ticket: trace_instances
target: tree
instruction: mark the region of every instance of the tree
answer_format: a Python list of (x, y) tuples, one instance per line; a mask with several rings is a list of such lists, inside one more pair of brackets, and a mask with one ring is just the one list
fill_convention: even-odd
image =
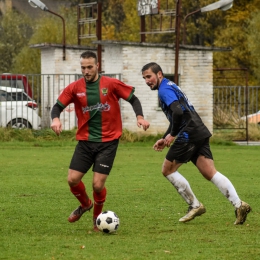
[[(187, 17), (186, 22), (186, 44), (194, 45), (209, 46), (214, 45), (215, 37), (214, 31), (222, 27), (225, 21), (223, 17), (227, 14), (220, 10), (215, 10), (213, 11), (203, 13), (199, 12), (193, 14)], [(195, 1), (182, 1), (182, 34), (183, 36), (184, 24), (184, 20), (185, 16), (208, 5), (212, 3), (212, 0), (199, 0)]]
[(252, 17), (249, 22), (248, 29), (247, 37), (248, 41), (248, 49), (250, 53), (250, 56), (253, 57), (251, 61), (252, 69), (256, 79), (258, 80), (255, 82), (259, 84), (260, 80), (260, 73), (259, 75), (260, 67), (260, 44), (259, 40), (260, 36), (260, 17), (259, 10), (258, 10), (254, 12), (253, 12), (251, 16)]
[[(130, 0), (124, 0), (124, 4), (121, 8), (124, 14), (124, 15), (119, 18), (121, 18), (121, 22), (117, 22), (121, 24), (120, 29), (121, 30), (116, 30), (115, 36), (116, 40), (125, 41), (139, 41), (140, 38), (139, 33), (139, 19), (140, 19), (137, 14), (136, 3)], [(113, 9), (113, 6), (109, 7)]]
[(225, 20), (224, 25), (215, 32), (215, 38), (216, 36), (215, 45), (223, 47), (230, 47), (233, 49), (228, 53), (214, 53), (214, 63), (215, 67), (238, 68), (247, 68), (249, 71), (249, 84), (253, 85), (257, 83), (257, 81), (253, 71), (253, 64), (256, 57), (250, 53), (248, 42), (248, 30), (251, 19), (251, 10), (257, 10), (256, 0), (247, 1), (237, 0), (234, 4), (233, 8), (227, 14), (224, 18)]
[[(249, 84), (260, 84), (260, 79), (258, 73), (260, 67), (259, 46), (258, 40), (259, 36), (259, 12), (260, 0), (237, 0), (233, 2), (233, 7), (227, 11), (216, 10), (204, 13), (199, 12), (187, 18), (186, 27), (187, 44), (195, 45), (225, 47), (232, 48), (232, 52), (218, 52), (214, 53), (214, 67), (234, 67), (238, 68), (245, 67), (249, 69), (250, 79)], [(15, 12), (11, 12), (0, 19), (0, 32), (1, 36), (0, 51), (0, 71), (7, 72), (40, 73), (40, 54), (39, 50), (29, 48), (29, 44), (34, 44), (46, 42), (62, 44), (62, 22), (58, 17), (44, 11), (37, 21), (32, 24), (26, 16)], [(102, 18), (102, 40), (132, 41), (136, 42), (140, 42), (140, 18), (137, 12), (137, 1), (129, 0), (102, 0), (103, 9)], [(91, 3), (91, 0), (70, 0), (72, 7), (60, 9), (58, 13), (65, 18), (66, 30), (66, 44), (77, 44), (77, 5), (80, 3)], [(212, 0), (182, 0), (181, 19), (181, 31), (183, 34), (183, 19), (187, 14), (212, 3)], [(174, 43), (175, 39), (175, 33), (167, 33), (163, 34), (146, 34), (146, 42), (170, 43)], [(175, 9), (176, 0), (161, 0), (161, 9)], [(153, 28), (158, 28), (161, 23), (157, 15), (154, 20)], [(81, 44), (91, 46), (94, 39), (85, 39)], [(149, 15), (146, 18), (147, 29), (149, 29)]]
[(11, 72), (13, 67), (16, 62), (16, 58), (19, 53), (23, 47), (27, 45), (33, 33), (33, 29), (32, 24), (30, 20), (26, 15), (18, 13), (14, 11), (10, 11), (0, 18), (0, 33), (1, 37), (0, 48), (0, 72), (2, 73), (7, 72)]
[[(14, 64), (12, 71), (14, 73), (26, 73), (39, 74), (41, 70), (40, 62), (40, 50), (32, 48), (30, 48), (30, 45), (42, 43), (44, 42), (61, 44), (63, 40), (62, 21), (60, 18), (47, 12), (43, 12), (41, 17), (37, 21), (37, 23), (34, 23), (34, 33), (30, 39), (27, 45), (23, 47), (17, 57), (17, 64)], [(65, 28), (66, 44), (70, 44), (72, 45), (77, 44), (77, 38), (76, 7), (72, 8), (60, 8), (59, 13), (62, 17), (66, 17), (65, 24)]]

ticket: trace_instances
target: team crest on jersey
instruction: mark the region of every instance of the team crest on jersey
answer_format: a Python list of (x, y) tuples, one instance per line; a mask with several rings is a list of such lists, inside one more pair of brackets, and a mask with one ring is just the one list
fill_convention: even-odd
[(102, 88), (101, 91), (104, 96), (106, 96), (108, 93), (108, 89), (106, 88)]

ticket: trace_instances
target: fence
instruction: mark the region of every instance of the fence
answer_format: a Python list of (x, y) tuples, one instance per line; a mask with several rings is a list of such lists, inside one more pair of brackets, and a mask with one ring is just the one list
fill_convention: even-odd
[[(50, 113), (53, 105), (56, 103), (57, 98), (66, 86), (82, 77), (82, 75), (76, 74), (38, 74), (16, 75), (7, 74), (5, 75), (1, 75), (0, 84), (0, 126), (4, 127), (9, 126), (16, 128), (27, 127), (35, 129), (45, 128), (49, 128), (51, 123)], [(74, 105), (70, 104), (62, 113), (60, 118), (63, 125), (63, 130), (70, 130), (76, 127), (76, 117), (74, 111)], [(115, 78), (121, 79), (121, 74), (104, 74), (104, 75)]]
[(248, 142), (250, 138), (249, 135), (249, 123), (254, 124), (260, 125), (260, 106), (259, 108), (260, 100), (260, 87), (255, 87), (241, 86), (233, 87), (228, 86), (224, 87), (214, 87), (213, 102), (213, 128), (214, 132), (221, 130), (223, 134), (227, 134), (230, 136), (227, 138), (234, 140), (246, 141)]
[[(232, 126), (238, 125), (240, 121), (240, 125), (244, 125), (246, 117), (247, 116), (249, 123), (253, 123), (260, 124), (260, 119), (257, 115), (257, 111), (260, 115), (260, 87), (258, 86), (253, 87), (239, 86), (233, 87), (235, 86), (214, 86), (213, 98), (214, 110), (213, 112), (214, 116), (214, 128), (232, 128)], [(256, 116), (252, 115), (256, 114)]]
[[(0, 126), (5, 127), (8, 125), (14, 127), (29, 127), (35, 129), (39, 129), (39, 125), (43, 128), (49, 128), (51, 123), (50, 113), (52, 106), (56, 103), (56, 99), (65, 87), (82, 76), (78, 74), (33, 74), (20, 76), (8, 74), (0, 80)], [(214, 129), (233, 128), (245, 128), (246, 114), (249, 123), (256, 123), (260, 124), (260, 87), (234, 86), (214, 86), (213, 102), (214, 106), (213, 117)], [(61, 115), (61, 119), (64, 130), (69, 130), (76, 127), (76, 118), (73, 104), (70, 104)], [(121, 79), (121, 74), (103, 74), (112, 77)], [(27, 96), (24, 92), (28, 94)]]

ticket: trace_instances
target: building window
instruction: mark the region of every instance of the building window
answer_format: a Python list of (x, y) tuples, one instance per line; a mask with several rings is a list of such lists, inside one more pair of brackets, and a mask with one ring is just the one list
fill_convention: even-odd
[(174, 82), (174, 74), (164, 74), (164, 77)]

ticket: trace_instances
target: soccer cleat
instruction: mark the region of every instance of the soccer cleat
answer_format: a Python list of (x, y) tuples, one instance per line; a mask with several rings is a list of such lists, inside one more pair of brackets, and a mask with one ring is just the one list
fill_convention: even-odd
[(250, 205), (245, 202), (241, 201), (241, 206), (235, 210), (236, 221), (234, 223), (235, 225), (239, 225), (239, 224), (241, 225), (246, 221), (247, 215), (252, 209), (251, 209)]
[(90, 199), (90, 204), (89, 206), (84, 208), (80, 206), (72, 212), (68, 219), (68, 221), (72, 223), (73, 222), (78, 221), (81, 217), (86, 211), (90, 211), (93, 206), (93, 204), (91, 200)]
[(194, 208), (190, 206), (188, 209), (188, 213), (186, 215), (179, 219), (180, 222), (187, 222), (195, 218), (196, 217), (201, 215), (205, 213), (206, 211), (205, 207), (200, 202), (200, 206), (198, 208)]

